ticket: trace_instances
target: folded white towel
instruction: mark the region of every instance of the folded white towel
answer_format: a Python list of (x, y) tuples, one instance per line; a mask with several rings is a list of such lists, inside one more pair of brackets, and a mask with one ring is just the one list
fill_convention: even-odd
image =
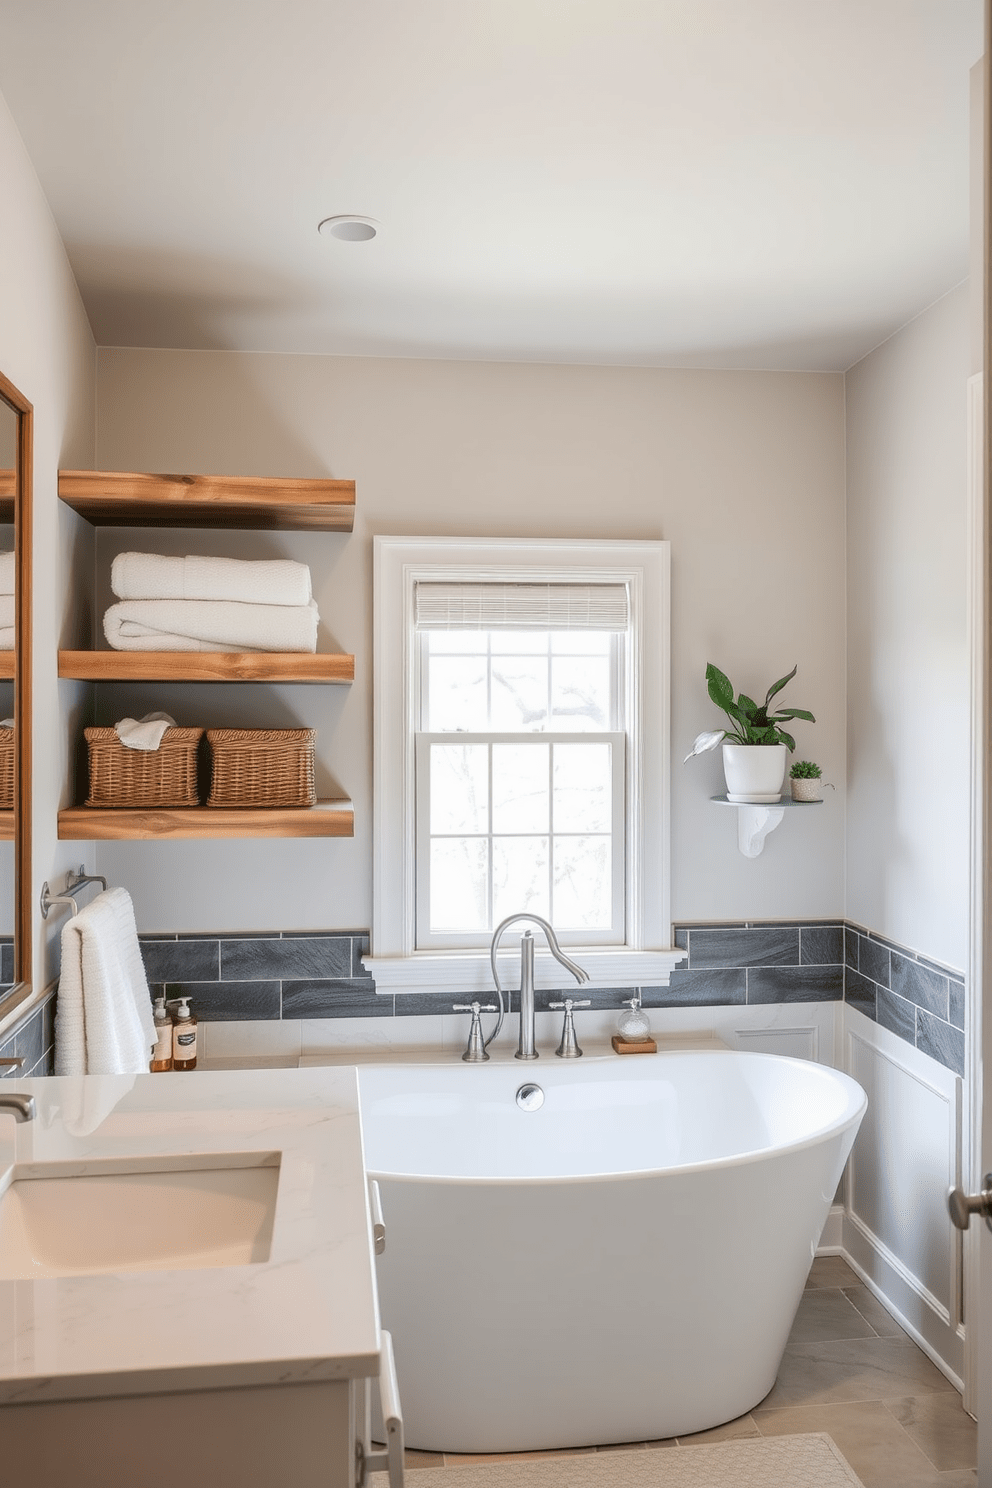
[(62, 962), (55, 1023), (55, 1068), (57, 1074), (133, 1074), (147, 1072), (155, 1034), (150, 995), (138, 942), (132, 902), (125, 889), (116, 888), (101, 894), (63, 926), (62, 938)]
[(319, 615), (314, 601), (302, 606), (257, 605), (233, 602), (166, 600), (128, 600), (110, 606), (104, 617), (104, 631), (110, 647), (123, 650), (214, 651), (268, 651), (315, 652)]
[(0, 595), (13, 595), (15, 591), (15, 554), (11, 552), (2, 552), (0, 556)]
[(138, 720), (129, 717), (121, 720), (115, 724), (115, 730), (123, 746), (130, 749), (149, 752), (159, 750), (165, 731), (171, 727), (175, 727), (175, 720), (164, 712), (153, 712)]
[(111, 585), (114, 595), (123, 600), (189, 600), (228, 601), (272, 605), (305, 606), (312, 598), (311, 575), (307, 565), (288, 560), (244, 561), (218, 557), (173, 557), (154, 554), (125, 552), (114, 557), (111, 573)]
[(15, 601), (13, 595), (0, 592), (0, 629), (13, 628), (15, 624)]
[(15, 643), (15, 629), (13, 625), (9, 627), (0, 628), (0, 651), (13, 650)]

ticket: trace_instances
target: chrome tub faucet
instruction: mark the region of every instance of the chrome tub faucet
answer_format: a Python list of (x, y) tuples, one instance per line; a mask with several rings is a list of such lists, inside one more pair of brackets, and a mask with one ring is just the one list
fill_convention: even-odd
[[(534, 940), (532, 931), (528, 929), (521, 935), (520, 1000), (520, 1021), (518, 1045), (515, 1057), (524, 1060), (533, 1060), (539, 1058), (535, 1044)], [(491, 944), (490, 960), (497, 991), (502, 995), (497, 968), (497, 951), (502, 934), (511, 925), (519, 921), (531, 921), (543, 929), (549, 949), (556, 960), (572, 974), (581, 986), (589, 981), (589, 975), (562, 951), (551, 924), (540, 916), (529, 913), (517, 913), (504, 919), (494, 933)]]

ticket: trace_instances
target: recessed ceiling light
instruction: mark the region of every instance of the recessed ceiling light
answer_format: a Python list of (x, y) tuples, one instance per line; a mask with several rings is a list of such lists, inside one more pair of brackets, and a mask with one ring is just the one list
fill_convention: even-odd
[(379, 225), (374, 219), (353, 214), (343, 214), (329, 217), (318, 223), (318, 230), (321, 234), (328, 235), (342, 241), (355, 242), (369, 241), (377, 235)]

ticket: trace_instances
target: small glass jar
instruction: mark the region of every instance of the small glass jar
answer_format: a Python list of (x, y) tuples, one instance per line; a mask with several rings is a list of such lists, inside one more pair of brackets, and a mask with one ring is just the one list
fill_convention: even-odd
[(631, 998), (618, 1019), (617, 1028), (618, 1033), (625, 1042), (643, 1042), (650, 1037), (650, 1024), (638, 996)]

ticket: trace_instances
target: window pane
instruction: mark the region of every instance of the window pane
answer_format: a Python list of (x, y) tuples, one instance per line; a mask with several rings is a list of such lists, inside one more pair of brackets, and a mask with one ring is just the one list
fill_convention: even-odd
[(487, 652), (486, 633), (472, 630), (461, 631), (427, 631), (430, 654), (473, 654), (485, 656)]
[(549, 918), (548, 841), (547, 837), (514, 837), (493, 839), (493, 927), (510, 914), (528, 911)]
[(555, 838), (554, 895), (552, 922), (556, 930), (608, 928), (611, 922), (611, 839), (607, 837), (580, 836), (576, 837)]
[(429, 660), (429, 708), (428, 727), (434, 731), (480, 730), (486, 728), (488, 723), (487, 662), (485, 657), (437, 657), (432, 655)]
[(493, 655), (512, 655), (547, 654), (549, 637), (547, 632), (529, 631), (497, 630), (488, 633)]
[(497, 833), (546, 833), (549, 829), (549, 744), (519, 744), (505, 745), (493, 744), (493, 831)]
[(546, 657), (523, 658), (493, 658), (492, 667), (492, 727), (494, 731), (539, 731), (547, 728), (548, 696), (548, 670)]
[(430, 827), (433, 834), (487, 833), (489, 829), (488, 808), (488, 749), (486, 745), (431, 744), (430, 753)]
[(553, 778), (554, 798), (554, 832), (609, 832), (612, 827), (612, 799), (611, 744), (555, 744), (554, 749)]
[(556, 655), (588, 655), (609, 656), (610, 652), (612, 635), (608, 632), (576, 630), (553, 632), (551, 636), (552, 652)]
[(430, 927), (432, 934), (489, 930), (487, 839), (444, 838), (431, 841)]
[(552, 681), (552, 729), (564, 731), (604, 730), (610, 728), (610, 666), (608, 657), (565, 658), (553, 658), (551, 671)]

